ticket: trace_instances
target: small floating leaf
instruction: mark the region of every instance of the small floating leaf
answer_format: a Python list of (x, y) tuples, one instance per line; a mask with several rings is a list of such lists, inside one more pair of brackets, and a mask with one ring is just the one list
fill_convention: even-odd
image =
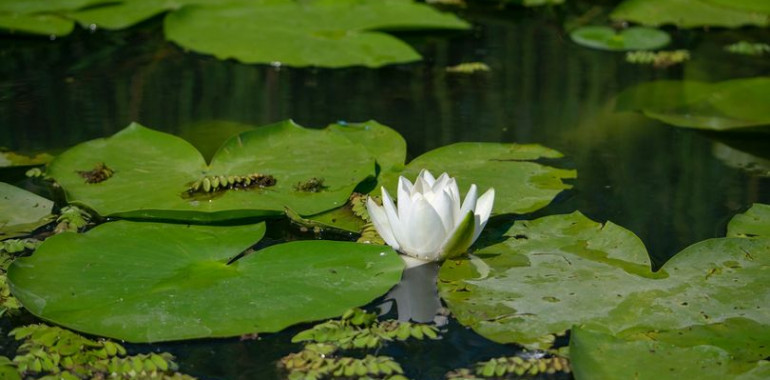
[(632, 27), (618, 31), (608, 26), (586, 26), (574, 30), (569, 34), (573, 41), (584, 46), (598, 49), (615, 51), (638, 50), (649, 50), (661, 48), (670, 43), (670, 37), (666, 32), (657, 29), (642, 27)]

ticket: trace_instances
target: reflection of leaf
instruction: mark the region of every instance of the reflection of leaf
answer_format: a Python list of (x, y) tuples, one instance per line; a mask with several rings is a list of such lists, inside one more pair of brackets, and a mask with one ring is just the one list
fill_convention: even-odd
[(574, 30), (569, 34), (573, 41), (584, 46), (599, 49), (616, 51), (635, 50), (648, 50), (661, 48), (669, 44), (670, 38), (666, 32), (657, 29), (642, 27), (633, 27), (618, 31), (610, 27), (604, 26), (586, 26)]
[[(753, 324), (754, 330), (743, 330), (741, 324), (746, 324), (746, 320), (732, 320), (725, 324), (713, 326), (713, 330), (725, 329), (730, 335), (726, 342), (715, 342), (711, 331), (699, 332), (705, 339), (693, 339), (693, 331), (673, 331), (663, 334), (676, 334), (675, 339), (668, 340), (653, 336), (645, 339), (628, 341), (608, 334), (580, 327), (573, 329), (571, 336), (570, 351), (575, 378), (582, 379), (638, 379), (643, 380), (674, 379), (705, 379), (709, 380), (736, 379), (766, 379), (770, 374), (770, 364), (755, 361), (764, 357), (752, 358), (753, 363), (745, 363), (746, 356), (735, 354), (732, 349), (744, 354), (747, 348), (753, 352), (764, 351), (767, 356), (770, 345), (770, 330), (767, 325)], [(738, 347), (742, 345), (751, 347)]]
[(37, 228), (50, 222), (53, 202), (37, 195), (8, 184), (0, 182), (0, 240), (28, 234)]
[[(437, 176), (446, 172), (457, 179), (461, 193), (465, 194), (470, 184), (477, 184), (480, 193), (491, 187), (497, 189), (493, 213), (498, 214), (531, 212), (546, 206), (562, 191), (572, 187), (562, 181), (566, 179), (576, 178), (577, 173), (573, 170), (560, 169), (536, 163), (537, 159), (562, 157), (560, 152), (538, 145), (502, 144), (496, 143), (458, 143), (431, 150), (410, 162), (401, 174), (412, 181), (416, 178), (421, 169), (427, 169)], [(396, 178), (392, 178), (387, 188), (393, 195), (396, 185)]]
[(408, 45), (392, 36), (379, 31), (384, 30), (424, 29), (431, 28), (466, 29), (469, 25), (453, 15), (440, 13), (425, 5), (408, 0), (320, 1), (305, 3), (274, 0), (251, 5), (241, 4), (234, 6), (210, 7), (186, 7), (167, 15), (165, 22), (166, 38), (187, 49), (215, 56), (220, 59), (233, 58), (246, 63), (273, 63), (294, 66), (340, 67), (358, 65), (377, 67), (387, 64), (420, 60), (420, 55)]
[[(734, 28), (746, 25), (767, 26), (770, 22), (770, 15), (742, 10), (738, 7), (730, 7), (715, 5), (708, 0), (626, 0), (614, 9), (610, 16), (614, 20), (626, 20), (650, 26), (658, 26), (666, 24), (673, 24), (679, 27), (688, 28), (713, 26)], [(725, 0), (722, 5), (726, 5), (727, 1), (731, 4), (733, 0)]]
[[(84, 204), (105, 216), (109, 215), (127, 217), (180, 219), (185, 220), (217, 220), (280, 214), (287, 205), (302, 215), (314, 214), (343, 205), (358, 183), (374, 174), (374, 161), (363, 147), (327, 130), (315, 130), (305, 129), (291, 122), (282, 122), (237, 135), (224, 142), (208, 166), (199, 152), (184, 140), (133, 124), (110, 138), (93, 140), (79, 145), (60, 155), (50, 165), (49, 174), (63, 186), (70, 201)], [(272, 175), (278, 183), (271, 187), (215, 192), (209, 197), (186, 197), (184, 194), (191, 184), (205, 176), (245, 176), (254, 173)], [(115, 172), (109, 179), (97, 184), (86, 184), (77, 172), (103, 162)], [(296, 191), (293, 185), (313, 177), (324, 177), (326, 190), (313, 193)]]
[(30, 257), (17, 260), (8, 273), (13, 292), (30, 312), (40, 317), (79, 331), (135, 342), (147, 342), (209, 337), (235, 336), (247, 333), (278, 331), (292, 324), (337, 316), (349, 308), (362, 305), (383, 294), (399, 280), (403, 265), (401, 259), (388, 247), (333, 241), (301, 241), (271, 246), (228, 263), (233, 257), (259, 240), (265, 232), (264, 224), (220, 227), (119, 221), (103, 224), (82, 235), (66, 233), (50, 238)]
[(562, 333), (575, 324), (598, 325), (615, 334), (632, 329), (676, 329), (741, 317), (762, 323), (767, 321), (767, 306), (770, 302), (770, 293), (764, 284), (764, 269), (770, 261), (770, 239), (748, 239), (732, 238), (712, 239), (690, 246), (675, 256), (657, 274), (650, 271), (646, 251), (637, 237), (627, 230), (610, 223), (603, 225), (591, 221), (578, 213), (547, 217), (527, 222), (517, 222), (506, 234), (510, 237), (505, 242), (482, 249), (476, 254), (484, 258), (476, 265), (473, 260), (453, 260), (445, 263), (440, 274), (442, 295), (460, 321), (488, 338), (501, 342), (515, 342), (538, 347), (549, 346), (547, 336)]
[(748, 237), (757, 237), (770, 238), (770, 205), (758, 203), (755, 203), (751, 208), (744, 213), (737, 215), (729, 222), (727, 230), (727, 236)]
[(715, 83), (707, 83), (691, 81), (660, 81), (644, 83), (624, 91), (617, 97), (617, 110), (640, 110), (647, 116), (676, 126), (719, 131), (729, 130), (764, 131), (759, 128), (749, 128), (770, 125), (770, 109), (765, 105), (770, 97), (770, 77), (758, 77), (757, 78), (739, 79)]

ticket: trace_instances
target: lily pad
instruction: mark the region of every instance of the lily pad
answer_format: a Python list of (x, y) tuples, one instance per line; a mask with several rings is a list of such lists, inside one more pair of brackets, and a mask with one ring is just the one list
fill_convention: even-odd
[(734, 131), (767, 132), (763, 126), (770, 125), (770, 109), (765, 105), (770, 96), (770, 77), (757, 77), (757, 78), (739, 79), (715, 83), (709, 83), (690, 81), (661, 81), (645, 83), (623, 91), (617, 98), (616, 109), (621, 111), (640, 110), (647, 116), (676, 126), (717, 131)]
[(74, 28), (74, 21), (56, 15), (44, 14), (0, 13), (0, 28), (8, 30), (12, 32), (19, 32), (35, 34), (39, 34), (53, 36), (64, 36), (70, 34)]
[(113, 2), (116, 0), (50, 0), (42, 1), (28, 0), (24, 1), (14, 0), (0, 0), (0, 12), (27, 14), (46, 12), (57, 12), (80, 9), (85, 7), (94, 6), (100, 4)]
[(712, 4), (711, 0), (626, 0), (615, 8), (610, 15), (611, 19), (630, 21), (649, 26), (659, 26), (667, 24), (671, 24), (684, 28), (706, 27), (711, 26), (733, 28), (750, 25), (757, 26), (770, 26), (770, 15), (744, 10), (739, 7), (729, 7)]
[[(179, 220), (213, 221), (281, 214), (286, 206), (303, 215), (311, 215), (342, 206), (359, 182), (374, 175), (374, 161), (364, 147), (328, 130), (305, 129), (289, 121), (247, 131), (232, 138), (222, 145), (208, 166), (198, 151), (187, 142), (176, 137), (133, 124), (109, 138), (93, 140), (74, 147), (57, 157), (50, 165), (48, 174), (62, 185), (70, 202), (87, 206), (101, 215), (131, 218), (157, 218)], [(271, 186), (198, 193), (189, 193), (196, 181), (213, 176), (247, 176), (254, 173), (273, 176), (276, 182)], [(108, 178), (94, 184), (83, 178), (83, 173), (103, 164), (114, 173)], [(295, 185), (314, 177), (324, 177), (323, 191), (307, 192), (298, 190)]]
[(573, 325), (580, 324), (600, 326), (613, 334), (633, 329), (679, 329), (699, 324), (715, 323), (731, 318), (744, 318), (763, 323), (767, 322), (767, 307), (770, 303), (770, 292), (763, 284), (765, 277), (763, 271), (770, 261), (770, 239), (725, 238), (708, 240), (689, 247), (672, 258), (660, 272), (651, 273), (646, 250), (634, 234), (609, 222), (603, 225), (592, 221), (578, 213), (518, 222), (508, 231), (506, 241), (480, 250), (473, 259), (447, 261), (441, 268), (439, 285), (441, 294), (458, 320), (490, 339), (504, 343), (514, 342), (543, 349), (550, 345), (555, 335), (561, 335)]
[(28, 234), (38, 228), (48, 223), (52, 220), (51, 214), (54, 202), (27, 191), (0, 181), (0, 240), (11, 238)]
[(8, 277), (13, 293), (31, 313), (41, 318), (82, 332), (135, 342), (154, 342), (198, 338), (235, 336), (248, 333), (275, 332), (293, 324), (338, 316), (349, 308), (362, 305), (383, 294), (400, 280), (403, 263), (396, 253), (387, 247), (334, 241), (299, 241), (271, 246), (232, 261), (234, 257), (260, 239), (264, 233), (264, 224), (219, 227), (118, 221), (103, 224), (84, 234), (63, 233), (46, 240), (31, 257), (20, 258), (9, 267)]
[(770, 14), (770, 2), (763, 0), (704, 0), (707, 2), (716, 5), (724, 7), (739, 9), (744, 10), (750, 12), (757, 12), (761, 13)]
[[(572, 188), (562, 180), (575, 178), (578, 173), (574, 170), (559, 169), (534, 162), (538, 159), (563, 157), (560, 152), (538, 145), (503, 144), (497, 143), (457, 143), (435, 149), (420, 156), (409, 163), (401, 174), (413, 181), (422, 169), (428, 169), (437, 176), (442, 172), (446, 172), (457, 179), (461, 192), (465, 193), (471, 184), (476, 184), (482, 193), (491, 187), (497, 189), (493, 213), (497, 214), (512, 213), (522, 214), (537, 210), (549, 204), (562, 190)], [(395, 195), (396, 179), (387, 187)]]
[[(676, 379), (743, 379), (767, 379), (770, 374), (770, 365), (766, 362), (756, 362), (762, 358), (754, 359), (754, 363), (745, 363), (745, 357), (738, 356), (707, 339), (693, 342), (692, 333), (687, 331), (679, 331), (675, 341), (659, 340), (655, 334), (642, 340), (626, 340), (604, 333), (578, 327), (572, 330), (570, 345), (570, 352), (575, 378), (606, 379), (637, 379), (641, 380)], [(739, 332), (738, 336), (732, 335), (728, 341), (733, 344), (747, 342), (765, 346), (765, 353), (770, 342), (770, 328), (766, 325), (754, 325), (758, 330), (744, 331), (731, 322), (714, 327), (734, 333)], [(711, 339), (711, 333), (707, 331), (702, 337)]]
[(727, 230), (727, 236), (734, 237), (759, 237), (770, 238), (770, 205), (757, 203), (744, 213), (734, 216), (729, 222)]
[(166, 16), (164, 27), (166, 38), (187, 49), (225, 59), (233, 58), (245, 63), (275, 63), (283, 65), (302, 66), (342, 67), (356, 65), (372, 67), (419, 60), (421, 56), (403, 41), (380, 31), (385, 30), (409, 30), (435, 28), (450, 29), (467, 29), (469, 25), (452, 14), (441, 13), (426, 5), (416, 3), (410, 0), (317, 1), (304, 3), (280, 0), (273, 0), (235, 6), (207, 7), (185, 7)]
[(592, 48), (615, 51), (638, 50), (650, 50), (662, 48), (670, 43), (670, 38), (667, 32), (656, 29), (644, 27), (632, 27), (618, 31), (610, 27), (604, 26), (586, 26), (574, 30), (570, 34), (571, 39), (580, 45)]

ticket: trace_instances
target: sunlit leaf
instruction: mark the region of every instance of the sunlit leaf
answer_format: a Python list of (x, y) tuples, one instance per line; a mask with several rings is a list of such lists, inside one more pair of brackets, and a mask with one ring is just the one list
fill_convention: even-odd
[(184, 48), (225, 59), (233, 58), (245, 63), (271, 63), (294, 66), (342, 67), (356, 65), (372, 67), (419, 60), (421, 56), (404, 42), (381, 31), (385, 30), (409, 30), (434, 28), (453, 29), (466, 29), (469, 25), (452, 14), (441, 13), (426, 5), (416, 3), (410, 0), (318, 1), (303, 3), (274, 0), (250, 4), (216, 7), (185, 7), (168, 15), (164, 25), (166, 37)]
[[(437, 176), (445, 172), (456, 178), (462, 194), (468, 191), (471, 184), (476, 184), (482, 193), (491, 187), (496, 189), (496, 193), (493, 214), (511, 213), (528, 213), (546, 206), (563, 190), (572, 188), (562, 180), (575, 178), (577, 174), (575, 170), (558, 169), (535, 162), (537, 159), (562, 157), (560, 152), (538, 145), (531, 145), (488, 143), (457, 143), (435, 149), (416, 158), (408, 164), (402, 175), (413, 181), (422, 169), (427, 169)], [(395, 194), (395, 178), (387, 187), (391, 194)]]
[[(713, 342), (714, 332), (700, 329), (701, 339), (693, 339), (693, 331), (673, 331), (668, 334), (677, 334), (673, 339), (660, 339), (655, 333), (645, 339), (635, 340), (625, 340), (608, 334), (579, 327), (572, 330), (570, 345), (570, 355), (576, 379), (631, 379), (648, 380), (671, 379), (711, 379), (715, 380), (730, 379), (766, 379), (770, 374), (770, 365), (766, 362), (757, 363), (758, 357), (751, 363), (745, 362), (746, 356), (737, 355), (728, 348), (740, 345), (749, 345), (759, 351), (767, 352), (770, 342), (770, 328), (766, 325), (751, 325), (755, 328), (749, 331), (741, 329), (743, 321), (728, 321), (728, 323), (710, 327), (715, 330), (724, 329), (726, 334), (730, 335), (727, 340), (728, 349), (723, 348), (724, 342)], [(739, 350), (739, 354), (746, 354), (745, 350)]]
[[(62, 185), (70, 202), (86, 205), (102, 215), (141, 218), (155, 218), (208, 221), (282, 214), (285, 207), (289, 207), (303, 215), (311, 215), (342, 206), (359, 182), (374, 175), (374, 160), (363, 147), (327, 130), (309, 130), (288, 121), (254, 129), (231, 138), (220, 147), (208, 166), (197, 150), (184, 140), (134, 124), (109, 138), (93, 140), (79, 145), (61, 154), (50, 165), (48, 173)], [(246, 176), (253, 173), (272, 175), (276, 181), (274, 186), (219, 191), (188, 193), (194, 183), (204, 177), (221, 176)], [(103, 182), (89, 183), (83, 178), (83, 171), (88, 171), (101, 164), (105, 165), (115, 173)], [(298, 190), (297, 184), (315, 177), (325, 178), (323, 191), (309, 192)]]
[(338, 316), (351, 307), (360, 306), (383, 294), (400, 280), (403, 262), (389, 247), (330, 241), (300, 241), (274, 245), (232, 261), (234, 257), (260, 239), (265, 231), (264, 224), (216, 227), (118, 221), (101, 225), (84, 234), (65, 233), (46, 240), (32, 256), (17, 260), (11, 267), (8, 274), (13, 293), (30, 312), (41, 318), (82, 332), (135, 342), (151, 342), (197, 338), (234, 336), (258, 332), (275, 332), (293, 324)]
[(666, 24), (671, 24), (685, 28), (705, 27), (712, 26), (733, 28), (750, 25), (763, 26), (770, 24), (770, 15), (743, 10), (738, 7), (730, 7), (715, 5), (709, 0), (626, 0), (614, 9), (610, 17), (616, 20), (626, 20), (650, 26), (660, 26)]

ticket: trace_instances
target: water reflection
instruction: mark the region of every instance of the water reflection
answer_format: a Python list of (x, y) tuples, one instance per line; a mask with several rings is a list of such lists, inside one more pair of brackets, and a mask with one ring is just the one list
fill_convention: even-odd
[(411, 321), (421, 323), (435, 323), (440, 326), (446, 324), (446, 317), (442, 312), (442, 307), (437, 288), (437, 280), (439, 264), (435, 262), (425, 263), (409, 263), (414, 259), (406, 258), (408, 267), (404, 270), (401, 282), (386, 295), (385, 300), (380, 306), (380, 314), (387, 314), (395, 305), (399, 321)]

